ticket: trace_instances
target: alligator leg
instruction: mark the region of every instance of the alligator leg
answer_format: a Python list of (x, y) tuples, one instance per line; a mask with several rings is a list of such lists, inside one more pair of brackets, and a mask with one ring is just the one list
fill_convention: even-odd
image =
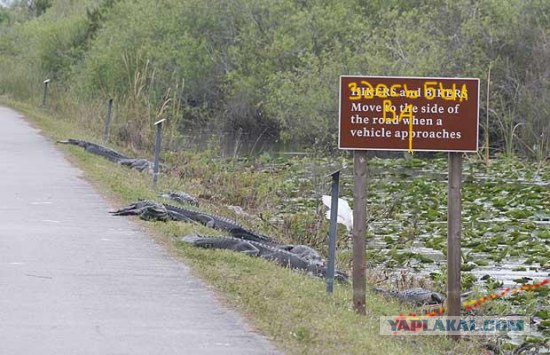
[(189, 235), (191, 236), (186, 236), (181, 239), (183, 242), (191, 244), (195, 246), (210, 249), (224, 249), (242, 253), (251, 256), (259, 256), (260, 252), (259, 248), (252, 244), (246, 241), (233, 238), (202, 237), (197, 235)]
[(180, 213), (173, 211), (170, 210), (169, 213), (172, 218), (173, 219), (177, 221), (192, 222), (196, 222), (185, 216)]
[(139, 214), (140, 218), (147, 221), (161, 221), (166, 222), (170, 220), (171, 220), (170, 215), (165, 211), (146, 208), (143, 208)]
[(206, 226), (206, 227), (213, 228), (215, 227), (215, 219), (210, 216), (199, 214), (198, 213), (196, 217), (197, 221), (198, 221)]
[(200, 244), (204, 247), (206, 245), (206, 247), (214, 248), (219, 249), (225, 249), (245, 254), (251, 256), (257, 257), (260, 253), (260, 251), (257, 247), (252, 244), (245, 241), (239, 242), (236, 244), (228, 246), (224, 245), (223, 240), (221, 244), (216, 244), (215, 242), (207, 244)]
[(251, 256), (257, 257), (260, 253), (260, 250), (250, 243), (244, 242), (237, 245), (237, 251), (244, 254)]

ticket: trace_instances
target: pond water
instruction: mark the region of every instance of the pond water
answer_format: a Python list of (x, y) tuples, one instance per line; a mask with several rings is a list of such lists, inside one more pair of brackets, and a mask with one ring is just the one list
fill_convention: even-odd
[[(550, 278), (550, 166), (546, 163), (529, 163), (503, 159), (488, 166), (477, 160), (465, 160), (463, 171), (462, 206), (462, 247), (463, 291), (475, 290), (478, 295), (508, 287), (516, 288), (523, 284), (530, 284)], [(429, 278), (443, 292), (446, 278), (447, 182), (447, 159), (382, 159), (374, 158), (369, 160), (367, 199), (369, 217), (367, 245), (367, 260), (369, 267), (379, 270), (389, 276), (387, 287), (391, 286), (406, 273), (418, 279)], [(341, 196), (352, 204), (352, 173), (349, 159), (336, 163), (329, 159), (323, 163), (304, 167), (301, 176), (296, 178), (296, 183), (305, 176), (312, 180), (310, 195), (299, 197), (299, 209), (312, 208), (319, 204), (319, 194), (329, 194), (327, 174), (344, 165), (341, 180)], [(532, 298), (509, 297), (508, 306), (490, 308), (486, 312), (523, 313), (550, 310), (550, 298), (547, 291)], [(532, 335), (545, 338), (549, 335), (534, 328)], [(340, 252), (349, 252), (351, 246), (349, 242), (340, 246)]]

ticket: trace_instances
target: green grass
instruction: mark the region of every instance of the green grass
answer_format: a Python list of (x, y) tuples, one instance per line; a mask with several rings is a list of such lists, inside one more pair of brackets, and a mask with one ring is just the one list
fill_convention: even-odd
[[(190, 233), (215, 234), (212, 230), (196, 224), (170, 222), (140, 223), (184, 262), (190, 266), (196, 275), (205, 280), (221, 295), (223, 300), (243, 314), (255, 328), (272, 340), (282, 351), (293, 354), (309, 353), (314, 354), (419, 354), (465, 353), (479, 350), (479, 344), (474, 341), (464, 341), (457, 344), (443, 337), (384, 337), (379, 334), (379, 316), (397, 314), (410, 311), (404, 306), (373, 294), (367, 294), (367, 316), (360, 316), (354, 313), (351, 301), (352, 293), (350, 285), (336, 285), (334, 294), (327, 297), (324, 281), (282, 268), (263, 260), (225, 251), (196, 249), (178, 242), (178, 237)], [(117, 166), (101, 158), (89, 154), (75, 146), (59, 146), (70, 160), (84, 171), (87, 178), (117, 206), (142, 198), (155, 198), (156, 192), (152, 189), (150, 176)], [(22, 112), (48, 137), (54, 140), (71, 137), (96, 138), (80, 130), (69, 121), (58, 117), (50, 117), (47, 112), (17, 103), (3, 101)], [(162, 177), (159, 189), (180, 187), (184, 189), (189, 186), (181, 179)]]

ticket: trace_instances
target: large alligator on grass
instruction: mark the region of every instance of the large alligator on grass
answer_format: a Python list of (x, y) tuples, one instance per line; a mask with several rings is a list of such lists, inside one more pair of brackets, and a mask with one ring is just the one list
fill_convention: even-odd
[(106, 147), (93, 143), (81, 140), (75, 139), (70, 139), (59, 141), (56, 143), (65, 144), (69, 144), (78, 146), (85, 149), (86, 151), (103, 157), (109, 160), (114, 162), (118, 162), (125, 159), (131, 159), (116, 151)]
[[(282, 266), (297, 270), (301, 270), (318, 277), (326, 277), (327, 273), (326, 266), (315, 261), (311, 261), (306, 258), (285, 249), (266, 243), (227, 236), (219, 237), (214, 237), (195, 235), (181, 237), (181, 241), (198, 247), (206, 248), (230, 250), (272, 261)], [(335, 271), (335, 279), (342, 282), (348, 282), (348, 276), (344, 273), (339, 271)]]
[(229, 218), (203, 212), (180, 207), (173, 206), (168, 204), (162, 204), (152, 201), (138, 201), (118, 210), (110, 212), (115, 215), (137, 215), (146, 220), (159, 220), (164, 221), (171, 220), (188, 222), (193, 221), (198, 222), (208, 227), (216, 229), (230, 232), (232, 236), (243, 239), (262, 242), (271, 243), (271, 238), (251, 231), (244, 228)]
[(387, 291), (382, 289), (376, 288), (372, 288), (373, 292), (380, 293), (397, 299), (403, 302), (413, 303), (419, 306), (424, 305), (441, 304), (445, 302), (445, 297), (438, 293), (428, 290), (421, 288), (416, 288), (408, 289), (401, 291)]
[(232, 236), (243, 239), (262, 242), (272, 242), (271, 238), (251, 231), (242, 227), (233, 220), (229, 218), (221, 216), (193, 210), (182, 207), (178, 207), (167, 204), (163, 204), (167, 209), (176, 218), (182, 218), (182, 220), (190, 220), (198, 222), (208, 227), (216, 229), (230, 232)]
[(153, 163), (145, 159), (136, 159), (128, 157), (112, 149), (93, 143), (81, 140), (75, 139), (70, 139), (59, 141), (56, 143), (65, 144), (69, 144), (78, 146), (84, 148), (88, 152), (100, 156), (118, 164), (130, 167), (139, 171), (152, 171)]

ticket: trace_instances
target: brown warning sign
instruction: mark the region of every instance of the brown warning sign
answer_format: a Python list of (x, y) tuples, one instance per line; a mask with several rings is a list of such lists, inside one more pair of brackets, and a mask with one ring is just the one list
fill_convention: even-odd
[(339, 144), (339, 149), (364, 150), (440, 151), (473, 152), (478, 151), (479, 115), (479, 79), (459, 78), (399, 77), (341, 76), (340, 81)]

